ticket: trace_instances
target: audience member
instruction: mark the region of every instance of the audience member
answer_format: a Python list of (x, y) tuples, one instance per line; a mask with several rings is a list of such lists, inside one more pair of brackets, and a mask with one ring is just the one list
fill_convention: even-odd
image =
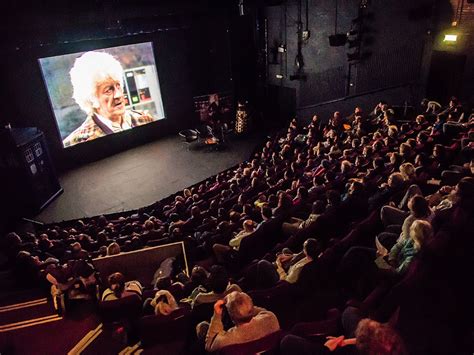
[[(264, 309), (254, 306), (252, 299), (245, 293), (236, 291), (231, 293), (222, 300), (218, 300), (214, 306), (214, 313), (211, 319), (210, 323), (204, 322), (199, 324), (197, 328), (198, 335), (206, 332), (205, 339), (205, 347), (206, 351), (211, 352), (217, 351), (234, 344), (241, 344), (260, 339), (272, 333), (277, 332), (280, 328), (278, 320), (275, 314)], [(234, 325), (234, 326), (225, 331), (222, 319), (224, 307)]]
[(101, 299), (103, 301), (111, 301), (130, 296), (135, 295), (141, 298), (143, 289), (142, 285), (138, 281), (134, 280), (126, 282), (123, 273), (118, 272), (111, 274), (108, 278), (108, 282), (109, 286), (103, 293)]

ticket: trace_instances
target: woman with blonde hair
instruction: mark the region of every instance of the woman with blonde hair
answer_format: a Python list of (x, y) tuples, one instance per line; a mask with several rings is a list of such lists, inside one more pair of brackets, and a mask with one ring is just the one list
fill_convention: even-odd
[(112, 243), (108, 245), (107, 250), (107, 256), (116, 255), (120, 253), (121, 251), (120, 245), (117, 243), (116, 242), (112, 242)]
[(378, 244), (376, 249), (358, 246), (351, 247), (346, 253), (341, 261), (339, 274), (345, 279), (348, 287), (360, 297), (365, 297), (373, 288), (368, 289), (377, 279), (386, 278), (396, 280), (405, 274), (414, 258), (420, 251), (423, 247), (426, 241), (432, 237), (433, 231), (430, 223), (425, 220), (417, 219), (411, 225), (408, 238), (399, 238), (396, 244), (391, 248), (389, 252)]
[(150, 304), (154, 309), (155, 316), (161, 315), (166, 316), (170, 314), (179, 308), (175, 299), (173, 295), (169, 291), (165, 290), (159, 290), (155, 295), (155, 297), (151, 300)]
[(413, 222), (410, 228), (410, 236), (413, 241), (414, 247), (418, 252), (424, 244), (427, 239), (431, 238), (433, 234), (433, 230), (431, 225), (428, 221), (424, 220), (417, 220)]
[(432, 237), (433, 230), (429, 221), (419, 219), (414, 221), (410, 227), (409, 238), (400, 238), (394, 246), (393, 246), (388, 254), (388, 264), (385, 258), (377, 258), (376, 261), (377, 266), (382, 269), (387, 269), (401, 275), (406, 272), (415, 255), (420, 251), (426, 240)]
[(415, 172), (415, 168), (413, 164), (409, 162), (408, 162), (401, 164), (401, 165), (399, 169), (400, 172), (403, 176), (405, 180), (405, 181), (414, 182), (414, 181), (416, 177)]

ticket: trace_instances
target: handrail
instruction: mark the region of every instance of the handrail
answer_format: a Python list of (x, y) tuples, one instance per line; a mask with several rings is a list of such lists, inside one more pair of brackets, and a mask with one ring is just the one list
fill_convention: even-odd
[(352, 95), (345, 96), (340, 98), (326, 101), (315, 104), (308, 105), (306, 106), (302, 106), (297, 108), (297, 111), (311, 108), (318, 107), (334, 103), (343, 101), (357, 97), (375, 93), (389, 90), (401, 87), (409, 86), (413, 86), (417, 84), (416, 82), (411, 82), (407, 83), (381, 88), (376, 89)]

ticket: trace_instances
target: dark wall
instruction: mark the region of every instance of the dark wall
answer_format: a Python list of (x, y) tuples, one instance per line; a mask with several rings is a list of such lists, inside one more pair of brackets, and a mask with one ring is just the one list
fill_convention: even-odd
[[(373, 0), (361, 11), (359, 5), (364, 1), (348, 0), (338, 0), (338, 18), (337, 33), (347, 33), (354, 24), (353, 20), (363, 13), (360, 60), (348, 62), (347, 53), (355, 51), (347, 46), (333, 47), (329, 45), (328, 36), (335, 33), (335, 0), (308, 0), (308, 28), (310, 32), (310, 38), (303, 42), (302, 52), (305, 65), (302, 70), (307, 79), (290, 81), (290, 76), (297, 71), (294, 63), (297, 52), (297, 36), (298, 0), (292, 0), (278, 6), (267, 7), (264, 14), (268, 24), (268, 52), (269, 64), (267, 70), (269, 84), (292, 88), (296, 89), (296, 104), (299, 114), (308, 115), (319, 103), (349, 96), (359, 95), (376, 90), (401, 86), (412, 82), (416, 91), (397, 92), (395, 104), (402, 104), (409, 99), (417, 99), (424, 95), (433, 43), (440, 30), (452, 16), (453, 10), (448, 0)], [(302, 0), (302, 15), (303, 29), (306, 30), (305, 1)], [(279, 53), (275, 50), (279, 44), (286, 45), (286, 53)], [(277, 79), (276, 74), (281, 74), (283, 78)]]
[[(434, 98), (443, 102), (447, 101), (451, 95), (457, 95), (463, 102), (474, 106), (474, 43), (473, 39), (474, 31), (474, 3), (461, 0), (451, 0), (448, 2), (441, 2), (437, 4), (436, 12), (439, 18), (437, 22), (436, 31), (437, 35), (433, 39), (433, 54), (430, 59), (429, 68), (427, 72), (427, 93)], [(458, 40), (454, 43), (444, 42), (444, 34), (458, 34)], [(452, 15), (447, 18), (440, 15), (446, 12)], [(451, 25), (456, 22), (456, 26)]]
[[(2, 44), (2, 52), (7, 54), (2, 57), (2, 86), (7, 89), (3, 95), (7, 104), (2, 107), (2, 125), (8, 122), (15, 127), (37, 126), (44, 132), (56, 166), (61, 170), (105, 157), (118, 152), (198, 124), (193, 105), (193, 96), (201, 95), (219, 91), (228, 91), (233, 89), (229, 36), (230, 19), (226, 9), (196, 11), (194, 7), (180, 8), (177, 14), (166, 16), (155, 8), (142, 6), (142, 13), (132, 6), (130, 12), (123, 6), (118, 10), (110, 7), (88, 10), (78, 9), (75, 17), (73, 9), (62, 8), (41, 16), (40, 9), (20, 15), (15, 34)], [(86, 143), (63, 149), (37, 58), (148, 41), (153, 42), (166, 119)], [(20, 27), (22, 23), (26, 25), (28, 19), (32, 21), (24, 28)], [(64, 26), (56, 26), (55, 20)]]
[(305, 108), (300, 108), (298, 111), (298, 117), (301, 118), (303, 123), (307, 124), (315, 113), (324, 121), (328, 121), (335, 111), (339, 111), (342, 115), (346, 117), (353, 113), (356, 106), (363, 108), (367, 112), (373, 109), (379, 103), (381, 99), (387, 102), (395, 103), (396, 106), (403, 106), (408, 105), (412, 102), (416, 103), (421, 101), (418, 88), (410, 85), (400, 86), (392, 88), (387, 88), (382, 90), (378, 90), (374, 92), (370, 92), (360, 96), (350, 96), (340, 99), (328, 101)]

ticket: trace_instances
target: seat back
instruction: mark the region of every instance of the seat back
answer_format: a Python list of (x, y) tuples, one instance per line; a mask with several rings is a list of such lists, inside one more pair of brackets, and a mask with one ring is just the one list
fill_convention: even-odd
[[(291, 301), (291, 296), (294, 291), (294, 284), (291, 284), (285, 281), (280, 281), (273, 287), (267, 289), (261, 290), (253, 290), (248, 292), (250, 296), (253, 300), (255, 305), (262, 307), (280, 315), (281, 309), (292, 309), (288, 305)], [(280, 323), (281, 325), (281, 320), (279, 317)]]
[(211, 318), (213, 314), (214, 310), (214, 303), (203, 303), (193, 307), (192, 314), (192, 323), (195, 325), (202, 321), (209, 321)]
[(260, 227), (262, 235), (265, 241), (265, 244), (267, 248), (266, 252), (268, 251), (278, 242), (282, 235), (281, 231), (281, 227), (283, 223), (284, 218), (280, 216), (273, 218), (266, 222)]
[(159, 316), (153, 315), (142, 317), (139, 322), (140, 337), (142, 345), (145, 347), (149, 347), (158, 344), (163, 344), (177, 342), (175, 341), (185, 342), (187, 333), (191, 323), (191, 314), (189, 308), (179, 308), (167, 316)]
[(281, 225), (283, 222), (283, 217), (279, 216), (280, 217), (275, 217), (263, 224), (252, 233), (246, 237), (242, 239), (239, 249), (239, 266), (244, 266), (256, 258), (261, 258), (278, 242), (278, 238), (281, 231)]
[(103, 301), (99, 302), (99, 313), (104, 323), (108, 323), (134, 319), (139, 317), (141, 313), (142, 309), (142, 302), (141, 298), (137, 295), (131, 295), (115, 300), (107, 301)]
[(257, 230), (246, 237), (242, 239), (239, 249), (238, 256), (238, 260), (239, 266), (244, 266), (254, 259), (264, 255), (264, 240), (262, 232)]
[(283, 336), (283, 331), (280, 330), (270, 334), (260, 339), (253, 341), (241, 344), (236, 344), (225, 347), (219, 351), (218, 355), (241, 355), (264, 354), (274, 354), (278, 353), (279, 347), (280, 342)]

